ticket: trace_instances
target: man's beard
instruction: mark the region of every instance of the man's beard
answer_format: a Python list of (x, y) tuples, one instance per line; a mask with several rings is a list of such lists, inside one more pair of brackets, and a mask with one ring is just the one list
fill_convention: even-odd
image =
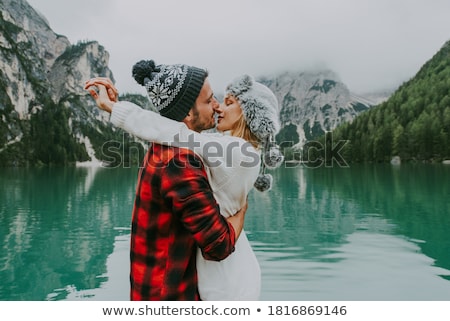
[(208, 121), (203, 121), (200, 116), (200, 114), (195, 106), (192, 110), (193, 119), (192, 122), (192, 129), (195, 131), (199, 132), (210, 129), (215, 128), (216, 124), (215, 119), (214, 117), (214, 121), (210, 121), (212, 117), (206, 120)]

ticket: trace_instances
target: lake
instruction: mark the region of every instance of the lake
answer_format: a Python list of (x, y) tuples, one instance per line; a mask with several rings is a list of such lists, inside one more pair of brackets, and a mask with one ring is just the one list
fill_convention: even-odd
[[(261, 300), (450, 300), (450, 165), (411, 164), (396, 166), (387, 165), (352, 165), (348, 168), (308, 168), (301, 166), (285, 167), (270, 171), (274, 177), (273, 189), (265, 193), (251, 191), (245, 228), (261, 266), (263, 282)], [(0, 168), (0, 300), (128, 300), (129, 290), (128, 284), (130, 221), (138, 168), (121, 168), (115, 169), (88, 167), (84, 168)]]

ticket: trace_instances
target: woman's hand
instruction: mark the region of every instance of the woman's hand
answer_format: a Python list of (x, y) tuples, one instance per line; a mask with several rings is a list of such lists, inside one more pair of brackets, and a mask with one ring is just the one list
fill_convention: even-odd
[[(90, 86), (88, 90), (89, 92), (96, 102), (97, 106), (101, 109), (111, 114), (114, 103), (114, 101), (110, 100), (110, 98), (107, 92), (107, 90), (105, 86), (100, 84), (95, 85), (97, 86)], [(94, 89), (92, 88), (95, 87), (98, 91), (98, 92)]]
[(111, 79), (104, 77), (96, 77), (98, 78), (93, 78), (85, 82), (85, 86), (84, 89), (89, 90), (92, 96), (92, 94), (89, 88), (94, 86), (101, 85), (105, 86), (109, 97), (111, 101), (116, 102), (118, 101), (118, 91), (111, 80)]
[(117, 89), (109, 78), (98, 77), (89, 80), (85, 82), (85, 86), (84, 89), (88, 91), (94, 99), (98, 107), (105, 111), (111, 113), (114, 102), (118, 102), (118, 91)]

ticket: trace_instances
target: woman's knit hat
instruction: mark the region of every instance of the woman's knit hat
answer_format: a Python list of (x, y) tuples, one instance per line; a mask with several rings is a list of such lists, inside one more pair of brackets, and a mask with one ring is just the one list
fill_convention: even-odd
[(243, 111), (245, 119), (252, 133), (262, 142), (264, 142), (268, 136), (278, 133), (280, 126), (278, 115), (279, 111), (278, 102), (273, 92), (267, 86), (255, 81), (250, 75), (243, 75), (233, 80), (226, 88), (226, 94), (234, 96), (239, 102)]
[(174, 120), (179, 121), (184, 119), (194, 105), (204, 83), (204, 81), (207, 76), (207, 71), (199, 68), (182, 64), (168, 65), (155, 65), (154, 60), (141, 60), (134, 65), (132, 69), (133, 78), (140, 84), (146, 88), (150, 100), (161, 115)]
[(265, 191), (271, 188), (273, 177), (269, 174), (265, 173), (266, 166), (269, 168), (275, 168), (280, 166), (285, 157), (281, 154), (279, 147), (274, 141), (274, 136), (280, 131), (279, 110), (279, 105), (277, 99), (272, 91), (267, 86), (255, 81), (250, 75), (243, 75), (232, 81), (226, 88), (226, 94), (234, 96), (239, 102), (243, 111), (244, 117), (250, 130), (259, 140), (263, 147), (261, 172), (255, 183), (255, 188), (261, 191)]

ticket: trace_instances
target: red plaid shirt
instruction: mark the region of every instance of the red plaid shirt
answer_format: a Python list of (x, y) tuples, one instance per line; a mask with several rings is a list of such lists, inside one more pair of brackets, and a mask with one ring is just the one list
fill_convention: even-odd
[(199, 157), (189, 150), (152, 144), (144, 160), (144, 167), (140, 170), (132, 219), (131, 244), (131, 300), (199, 300), (197, 284), (196, 259), (196, 251), (199, 246), (206, 259), (218, 261), (225, 258), (234, 251), (235, 239), (234, 229), (220, 213), (207, 178), (205, 170)]

